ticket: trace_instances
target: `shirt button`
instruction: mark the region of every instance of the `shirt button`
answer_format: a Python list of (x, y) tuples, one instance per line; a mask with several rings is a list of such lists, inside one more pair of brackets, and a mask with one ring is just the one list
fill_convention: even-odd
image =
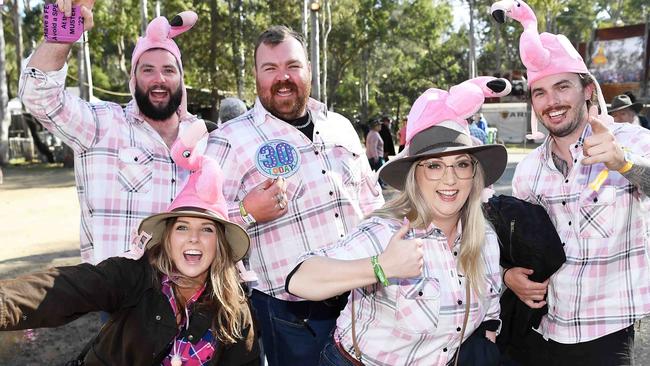
[(423, 296), (423, 292), (421, 291), (419, 291), (418, 294), (419, 296)]
[(594, 203), (597, 203), (598, 202), (598, 198), (596, 196), (593, 200)]
[(322, 172), (321, 170), (322, 174), (326, 174), (326, 170), (322, 170)]
[(566, 178), (565, 183), (568, 183), (570, 181), (567, 179)]
[(461, 331), (461, 327), (457, 327), (456, 329), (459, 333)]
[(344, 234), (340, 234), (340, 237), (343, 238), (344, 236)]
[(562, 201), (562, 205), (566, 205), (566, 201)]
[(577, 159), (574, 159), (574, 163), (577, 163)]
[(314, 132), (317, 134), (319, 134), (319, 131)]
[(457, 252), (455, 250), (453, 253), (454, 256), (457, 256)]
[(447, 347), (443, 348), (443, 352), (447, 352), (447, 348), (445, 348)]
[(458, 300), (457, 303), (458, 305), (462, 305), (463, 301), (462, 303), (462, 300)]
[(570, 222), (569, 220), (568, 225), (571, 226), (571, 221)]
[(331, 196), (333, 196), (334, 192), (332, 191), (330, 191), (329, 194)]
[(155, 318), (158, 322), (159, 321), (161, 320), (161, 316), (160, 315), (156, 315)]
[(134, 161), (138, 162), (136, 161), (138, 161), (138, 157), (134, 157)]
[(318, 155), (320, 153), (318, 151), (314, 151), (315, 155)]
[(334, 216), (337, 218), (339, 217), (339, 214), (337, 213), (336, 212)]
[(194, 336), (190, 334), (188, 337), (188, 340), (192, 341), (194, 338)]
[(580, 146), (577, 144), (576, 143), (575, 148), (578, 148)]
[(171, 180), (171, 183), (176, 183), (176, 181), (173, 177)]

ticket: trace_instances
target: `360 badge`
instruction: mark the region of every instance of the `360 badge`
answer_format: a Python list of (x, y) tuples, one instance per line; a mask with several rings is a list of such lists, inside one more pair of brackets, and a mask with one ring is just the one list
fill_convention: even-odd
[(298, 170), (300, 163), (300, 155), (295, 147), (283, 140), (271, 140), (266, 142), (257, 149), (255, 157), (256, 165), (261, 174), (270, 178), (274, 178), (281, 177), (286, 178), (292, 176)]

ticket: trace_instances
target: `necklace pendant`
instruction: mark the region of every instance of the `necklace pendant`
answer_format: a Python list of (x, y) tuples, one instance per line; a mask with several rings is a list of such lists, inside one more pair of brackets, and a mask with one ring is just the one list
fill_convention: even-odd
[(179, 354), (174, 354), (171, 360), (171, 366), (182, 366), (182, 360)]

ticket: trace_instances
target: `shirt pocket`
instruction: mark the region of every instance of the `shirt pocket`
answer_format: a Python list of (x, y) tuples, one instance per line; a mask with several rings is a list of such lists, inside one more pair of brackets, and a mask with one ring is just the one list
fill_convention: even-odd
[[(361, 156), (353, 152), (342, 146), (334, 146), (334, 155), (339, 165), (341, 182), (344, 189), (353, 200), (357, 200), (361, 189), (361, 184), (363, 179), (362, 172), (362, 161)], [(364, 155), (363, 160), (367, 160)]]
[(149, 192), (153, 183), (152, 175), (153, 165), (153, 155), (144, 148), (136, 147), (126, 147), (119, 150), (119, 169), (118, 178), (122, 192), (137, 193), (145, 193)]
[(419, 278), (415, 279), (401, 279), (397, 296), (395, 318), (396, 327), (403, 331), (408, 333), (427, 334), (435, 333), (438, 325), (440, 312), (440, 281), (436, 278)]
[(602, 186), (598, 192), (591, 190), (585, 191), (581, 199), (580, 216), (580, 238), (608, 238), (613, 235), (616, 221), (615, 210), (616, 187), (612, 186)]

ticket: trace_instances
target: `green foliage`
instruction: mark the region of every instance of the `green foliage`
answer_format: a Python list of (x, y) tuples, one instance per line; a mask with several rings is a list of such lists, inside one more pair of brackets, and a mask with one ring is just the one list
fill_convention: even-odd
[[(469, 45), (467, 26), (454, 29), (453, 21), (455, 13), (467, 10), (467, 0), (452, 2), (444, 0), (330, 0), (332, 12), (332, 29), (328, 39), (328, 79), (326, 84), (329, 106), (354, 120), (360, 118), (364, 77), (367, 71), (368, 93), (368, 118), (380, 114), (405, 115), (414, 99), (429, 87), (446, 88), (467, 78)], [(205, 108), (215, 104), (214, 95), (225, 96), (236, 95), (239, 68), (237, 58), (240, 51), (244, 54), (243, 72), (244, 98), (250, 105), (255, 97), (253, 46), (260, 32), (272, 24), (285, 24), (298, 31), (302, 29), (303, 1), (293, 0), (161, 0), (161, 13), (169, 18), (183, 10), (194, 10), (200, 17), (194, 29), (175, 38), (182, 51), (186, 85), (193, 87), (190, 101)], [(89, 35), (94, 86), (115, 92), (128, 93), (130, 57), (141, 28), (140, 10), (141, 0), (96, 1), (94, 12), (95, 26)], [(589, 41), (594, 27), (639, 23), (643, 21), (642, 7), (648, 0), (528, 0), (539, 18), (539, 30), (565, 33), (573, 43)], [(505, 25), (496, 25), (487, 10), (493, 0), (473, 0), (476, 8), (475, 23), (479, 74), (507, 73), (523, 69), (518, 57), (518, 39), (522, 30), (519, 24), (511, 22)], [(8, 5), (17, 0), (7, 0), (3, 11), (7, 61), (6, 67), (10, 96), (16, 95), (18, 75), (14, 54), (15, 47), (13, 23)], [(33, 8), (25, 9), (22, 27), (24, 48), (28, 54), (33, 45), (42, 39), (42, 2), (32, 2)], [(96, 91), (97, 97), (122, 102), (129, 100)], [(73, 53), (70, 59), (70, 75), (76, 78), (76, 57)], [(147, 0), (149, 19), (153, 18), (156, 0)], [(236, 7), (238, 3), (242, 6), (241, 29)], [(322, 19), (326, 12), (323, 6), (320, 13)]]

